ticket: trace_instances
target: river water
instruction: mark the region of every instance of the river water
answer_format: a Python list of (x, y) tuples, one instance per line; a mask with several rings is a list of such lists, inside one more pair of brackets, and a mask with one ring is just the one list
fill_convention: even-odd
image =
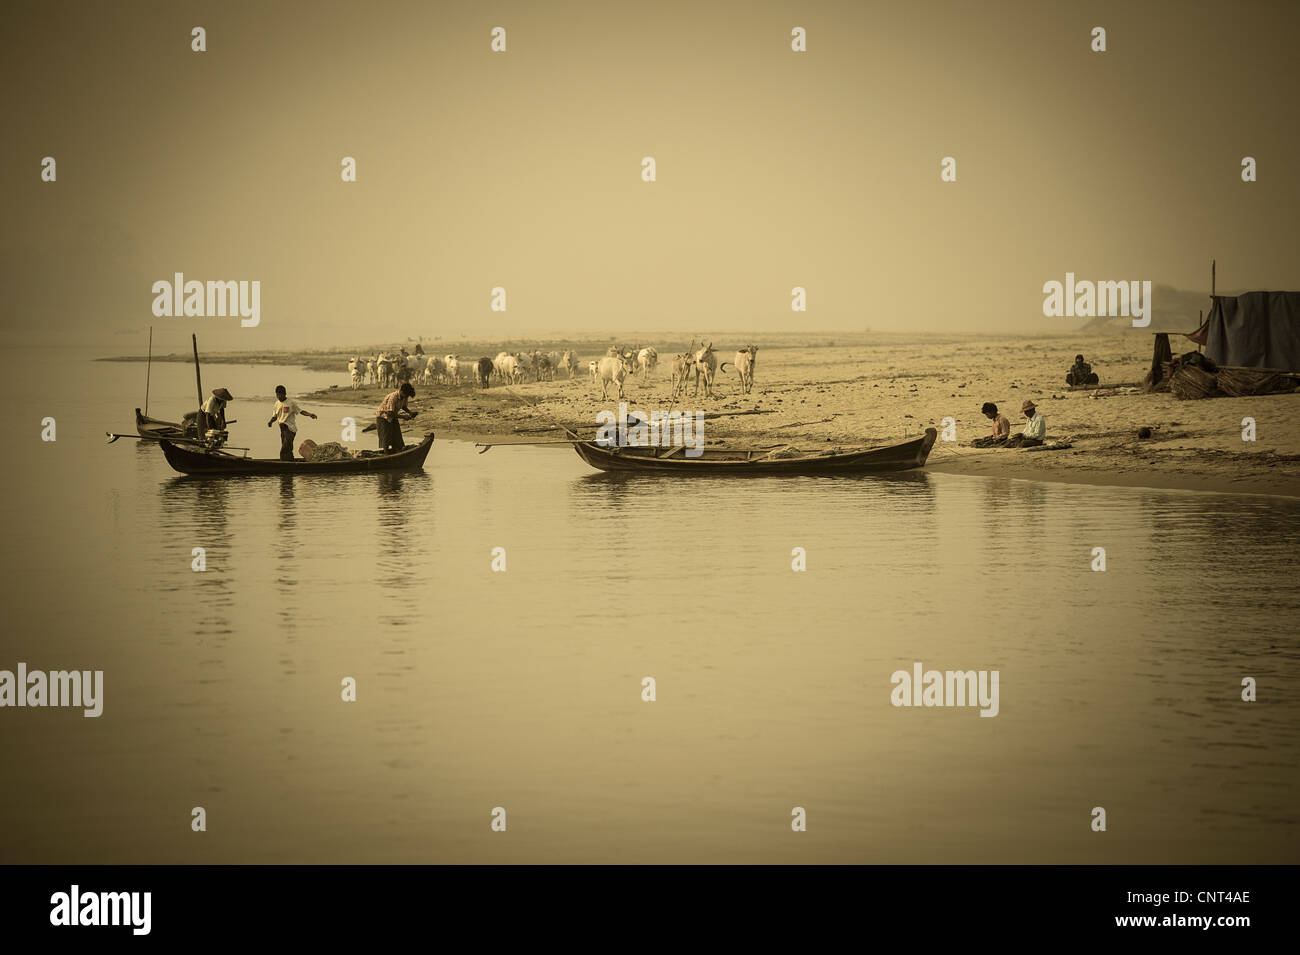
[[(53, 708), (0, 708), (0, 862), (1146, 862), (1300, 862), (1300, 721), (1295, 554), (1300, 502), (1286, 499), (1056, 484), (923, 473), (888, 479), (689, 480), (598, 475), (567, 449), (499, 448), (480, 456), (470, 444), (438, 439), (422, 475), (193, 480), (172, 473), (157, 448), (127, 439), (107, 447), (104, 431), (133, 431), (131, 409), (143, 401), (144, 366), (86, 361), (82, 354), (8, 352), (3, 507), (6, 614), (0, 668), (103, 670), (103, 715)], [(275, 383), (302, 393), (342, 377), (264, 366), (204, 366), (204, 386), (231, 388), (232, 443), (274, 457), (279, 435), (266, 427)], [(891, 674), (923, 668), (999, 671), (997, 717), (970, 707), (893, 707)], [(150, 413), (172, 419), (193, 406), (193, 367), (154, 364)], [(322, 421), (301, 421), (302, 435), (336, 441), (341, 417), (373, 409), (307, 405)], [(192, 808), (206, 810), (206, 832), (191, 831)], [(44, 417), (56, 418), (56, 441), (40, 440)], [(1257, 681), (1257, 702), (1241, 701), (1245, 677)], [(807, 832), (791, 831), (794, 807), (806, 811)], [(1092, 831), (1093, 807), (1106, 809), (1106, 831)], [(340, 699), (343, 679), (356, 680), (356, 702)], [(1106, 548), (1106, 571), (1093, 571), (1093, 547)], [(505, 809), (506, 831), (491, 829), (495, 808)], [(642, 700), (644, 677), (654, 678), (655, 701)], [(806, 554), (806, 572), (792, 570), (795, 548)], [(505, 571), (493, 571), (494, 548), (504, 548)]]

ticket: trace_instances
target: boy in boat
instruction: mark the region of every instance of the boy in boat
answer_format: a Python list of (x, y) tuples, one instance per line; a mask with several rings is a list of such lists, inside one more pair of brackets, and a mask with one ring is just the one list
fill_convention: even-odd
[(993, 422), (993, 433), (988, 437), (975, 439), (971, 442), (973, 447), (991, 447), (1004, 445), (1010, 436), (1010, 424), (1006, 416), (999, 414), (997, 405), (991, 402), (985, 402), (981, 409), (981, 413)]
[(1044, 416), (1037, 412), (1035, 404), (1027, 399), (1022, 405), (1022, 412), (1028, 420), (1022, 433), (1011, 438), (1006, 442), (1006, 447), (1030, 447), (1043, 445), (1045, 439), (1046, 427)]
[(413, 419), (417, 413), (410, 412), (407, 404), (410, 397), (415, 397), (415, 390), (409, 382), (403, 382), (398, 390), (387, 395), (377, 410), (377, 427), (380, 451), (400, 451), (405, 447), (402, 436), (399, 419), (404, 416), (408, 420)]
[(280, 425), (281, 447), (279, 460), (294, 461), (294, 444), (297, 429), (296, 418), (299, 413), (315, 420), (317, 416), (300, 408), (294, 400), (287, 397), (287, 391), (283, 385), (277, 385), (275, 389), (276, 401), (272, 417), (268, 422), (268, 428), (278, 421)]

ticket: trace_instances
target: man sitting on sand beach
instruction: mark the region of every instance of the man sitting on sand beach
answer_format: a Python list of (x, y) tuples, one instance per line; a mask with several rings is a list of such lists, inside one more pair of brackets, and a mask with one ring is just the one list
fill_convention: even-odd
[(1010, 435), (1010, 427), (1008, 419), (1003, 415), (999, 414), (997, 405), (991, 402), (985, 402), (981, 409), (981, 413), (993, 422), (993, 431), (991, 436), (976, 439), (971, 442), (973, 447), (990, 447), (1004, 445)]
[(1028, 420), (1022, 433), (1010, 438), (1004, 446), (1011, 447), (1026, 447), (1041, 446), (1045, 441), (1046, 427), (1044, 416), (1037, 412), (1035, 404), (1030, 400), (1026, 400), (1022, 405), (1022, 412)]
[(1073, 365), (1067, 374), (1066, 381), (1068, 386), (1077, 387), (1094, 386), (1099, 383), (1099, 376), (1092, 372), (1091, 364), (1085, 362), (1083, 354), (1077, 354)]

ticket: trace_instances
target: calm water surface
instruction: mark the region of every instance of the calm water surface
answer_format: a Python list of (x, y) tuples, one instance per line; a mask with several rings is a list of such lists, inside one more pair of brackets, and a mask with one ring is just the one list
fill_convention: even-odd
[[(157, 448), (126, 440), (106, 447), (103, 431), (132, 431), (131, 407), (142, 403), (144, 367), (23, 354), (6, 359), (3, 510), (6, 617), (0, 668), (104, 669), (104, 716), (54, 709), (1, 710), (0, 862), (592, 861), (1129, 862), (1300, 862), (1300, 722), (1295, 551), (1300, 501), (924, 474), (889, 479), (698, 480), (600, 476), (565, 449), (476, 449), (440, 438), (422, 475), (196, 481), (173, 473)], [(291, 369), (206, 366), (205, 385), (234, 391), (232, 442), (274, 457), (279, 435), (265, 427), (277, 382), (299, 393), (342, 378)], [(1000, 715), (982, 720), (974, 709), (891, 707), (891, 674), (918, 661), (928, 668), (1000, 670)], [(192, 367), (154, 365), (150, 412), (175, 417), (193, 405)], [(302, 436), (336, 440), (340, 417), (372, 409), (306, 405), (323, 419), (302, 422)], [(1258, 680), (1259, 703), (1240, 702), (1242, 677)], [(1091, 807), (1107, 808), (1108, 832), (1089, 831)], [(190, 832), (191, 807), (207, 808), (208, 832)], [(790, 832), (791, 807), (807, 809), (808, 832)], [(40, 442), (40, 419), (56, 417), (58, 441)], [(508, 832), (490, 832), (490, 811), (507, 809)], [(358, 702), (340, 702), (342, 678), (356, 678)], [(1095, 546), (1107, 548), (1107, 572), (1089, 569)], [(641, 702), (644, 676), (657, 680), (657, 702)], [(192, 548), (206, 548), (207, 571), (191, 571)], [(807, 550), (807, 572), (791, 572), (794, 547)], [(491, 572), (494, 547), (505, 548), (507, 572)]]

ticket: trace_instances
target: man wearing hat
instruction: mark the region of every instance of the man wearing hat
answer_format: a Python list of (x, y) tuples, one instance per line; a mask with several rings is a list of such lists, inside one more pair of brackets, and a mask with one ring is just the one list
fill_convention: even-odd
[(1022, 405), (1022, 412), (1028, 420), (1021, 434), (1013, 436), (1007, 443), (1007, 447), (1029, 447), (1042, 445), (1045, 439), (1046, 429), (1045, 418), (1037, 412), (1035, 404), (1030, 400), (1025, 400)]
[(210, 398), (203, 404), (198, 412), (185, 415), (185, 422), (187, 426), (193, 421), (197, 431), (197, 437), (202, 438), (208, 429), (226, 430), (227, 425), (225, 411), (227, 403), (234, 398), (226, 388), (219, 388), (212, 391)]

